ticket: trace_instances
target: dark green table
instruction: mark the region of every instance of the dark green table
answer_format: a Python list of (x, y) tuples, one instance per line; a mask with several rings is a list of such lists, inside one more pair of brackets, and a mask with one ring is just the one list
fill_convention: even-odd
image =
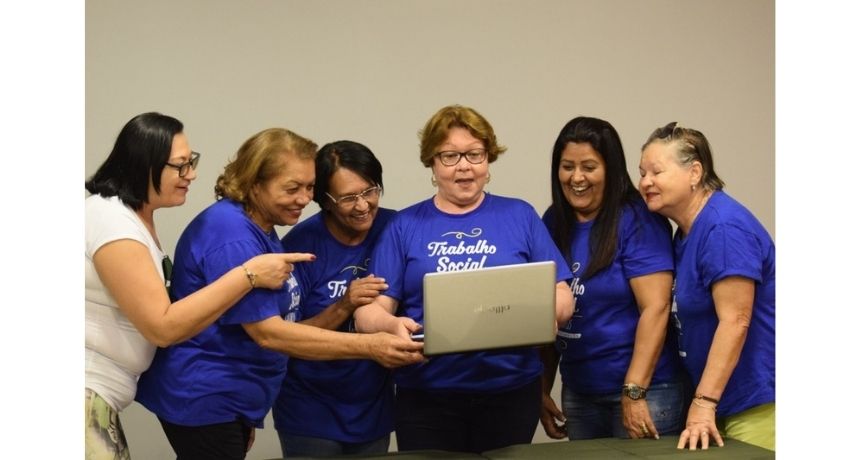
[(775, 458), (775, 452), (735, 440), (725, 439), (724, 447), (713, 445), (707, 450), (677, 450), (678, 436), (666, 436), (658, 440), (635, 440), (608, 438), (573, 441), (559, 441), (535, 444), (522, 444), (476, 454), (439, 451), (423, 451), (395, 452), (373, 456), (342, 456), (336, 458), (390, 458), (395, 457), (399, 460), (416, 460), (431, 459), (448, 460), (459, 459), (463, 460), (482, 459), (549, 459), (581, 460), (612, 459), (692, 460), (716, 459), (737, 460), (769, 460)]
[(728, 459), (736, 460), (747, 459), (775, 459), (775, 452), (735, 440), (725, 439), (723, 448), (712, 444), (708, 450), (677, 450), (678, 436), (665, 436), (658, 440), (636, 440), (607, 438), (587, 440), (553, 442), (514, 446), (481, 453), (487, 459), (524, 459), (528, 458), (539, 459), (636, 459), (673, 460)]

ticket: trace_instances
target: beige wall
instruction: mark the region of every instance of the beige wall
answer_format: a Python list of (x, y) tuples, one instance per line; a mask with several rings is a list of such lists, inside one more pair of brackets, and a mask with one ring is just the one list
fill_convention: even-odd
[[(541, 212), (549, 203), (550, 150), (563, 123), (580, 114), (605, 118), (619, 130), (628, 155), (628, 169), (636, 181), (639, 147), (654, 127), (675, 120), (704, 132), (713, 146), (717, 171), (727, 184), (726, 190), (751, 209), (775, 237), (774, 194), (774, 5), (772, 0), (736, 0), (430, 1), (244, 1), (206, 0), (127, 2), (92, 0), (86, 1), (86, 175), (90, 176), (105, 157), (123, 123), (140, 112), (156, 110), (182, 119), (193, 149), (204, 153), (187, 205), (157, 213), (158, 233), (169, 254), (186, 223), (213, 200), (212, 185), (224, 165), (244, 139), (264, 128), (281, 125), (322, 143), (345, 138), (365, 143), (380, 157), (385, 169), (385, 207), (401, 208), (431, 195), (429, 173), (418, 161), (417, 132), (433, 111), (452, 102), (473, 106), (489, 119), (509, 151), (492, 166), (491, 192), (525, 198)], [(122, 414), (135, 458), (169, 458), (170, 449), (154, 417), (136, 404)], [(280, 455), (271, 424), (258, 437), (249, 459)], [(540, 428), (536, 441), (547, 441)]]

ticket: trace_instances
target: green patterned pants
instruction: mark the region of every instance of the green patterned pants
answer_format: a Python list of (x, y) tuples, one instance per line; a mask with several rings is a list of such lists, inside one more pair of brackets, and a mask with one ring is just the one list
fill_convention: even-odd
[(126, 440), (119, 418), (119, 414), (97, 394), (89, 389), (85, 389), (85, 460), (127, 460), (131, 458)]

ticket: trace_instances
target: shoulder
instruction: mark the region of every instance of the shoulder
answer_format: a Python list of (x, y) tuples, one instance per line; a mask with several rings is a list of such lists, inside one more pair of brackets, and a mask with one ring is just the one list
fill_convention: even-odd
[(485, 198), (489, 207), (495, 210), (507, 212), (513, 212), (531, 214), (537, 216), (537, 212), (533, 206), (523, 199), (487, 193)]
[(716, 191), (711, 197), (706, 207), (708, 213), (702, 213), (704, 216), (703, 223), (706, 228), (720, 228), (726, 231), (736, 231), (747, 232), (759, 235), (766, 235), (767, 231), (754, 215), (742, 204), (723, 191)]
[(646, 204), (641, 199), (629, 201), (622, 206), (622, 213), (620, 223), (623, 228), (636, 227), (658, 227), (662, 229), (670, 230), (670, 224), (666, 218), (658, 214), (649, 211)]
[(432, 197), (418, 202), (403, 209), (392, 213), (389, 218), (389, 222), (399, 224), (416, 220), (424, 219), (428, 217), (428, 215), (436, 214), (436, 209)]
[(123, 204), (117, 196), (109, 197), (104, 197), (98, 194), (89, 196), (85, 200), (85, 213), (90, 214), (127, 214), (133, 212), (130, 208)]
[(122, 203), (117, 196), (108, 198), (97, 195), (92, 195), (85, 200), (85, 241), (87, 253), (93, 254), (103, 245), (119, 239), (131, 239), (147, 244), (146, 230), (142, 223), (132, 210)]
[(197, 215), (189, 224), (188, 229), (200, 229), (204, 228), (208, 231), (216, 230), (221, 231), (227, 231), (245, 225), (246, 221), (250, 222), (241, 204), (227, 198), (223, 198), (211, 204)]
[(325, 225), (322, 212), (319, 212), (292, 227), (281, 240), (285, 248), (291, 248), (287, 251), (298, 251), (302, 247), (308, 247), (310, 242), (331, 236)]
[(287, 233), (282, 240), (286, 242), (291, 239), (317, 233), (322, 230), (326, 230), (322, 212), (319, 212), (300, 222), (291, 228)]
[(142, 225), (132, 209), (127, 206), (116, 196), (107, 198), (97, 195), (93, 195), (85, 199), (85, 220), (88, 231), (93, 228), (129, 227), (136, 228)]
[(185, 229), (182, 233), (177, 244), (177, 252), (181, 248), (207, 254), (216, 253), (223, 251), (231, 252), (235, 248), (254, 248), (258, 251), (271, 251), (277, 248), (277, 252), (282, 252), (280, 241), (275, 240), (269, 235), (262, 231), (246, 214), (241, 203), (225, 198), (212, 204), (197, 215)]
[(380, 232), (397, 216), (398, 212), (394, 210), (386, 208), (379, 208), (376, 216), (373, 222), (372, 227), (370, 233), (373, 235), (377, 234)]
[(386, 208), (382, 208), (380, 207), (377, 212), (376, 221), (377, 221), (383, 224), (387, 223), (393, 217), (398, 214), (398, 211), (392, 209)]

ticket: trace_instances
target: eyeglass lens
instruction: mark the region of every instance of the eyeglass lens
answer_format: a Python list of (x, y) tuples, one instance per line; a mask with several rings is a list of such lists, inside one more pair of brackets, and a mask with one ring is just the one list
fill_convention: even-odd
[(439, 152), (438, 155), (442, 164), (446, 166), (452, 166), (457, 164), (464, 156), (468, 162), (474, 164), (480, 164), (485, 160), (487, 152), (482, 149), (476, 149), (465, 152), (447, 151)]
[(362, 198), (366, 200), (371, 200), (377, 198), (379, 195), (380, 187), (372, 187), (357, 194), (347, 195), (335, 200), (338, 205), (345, 206), (353, 206), (357, 203), (359, 198)]

